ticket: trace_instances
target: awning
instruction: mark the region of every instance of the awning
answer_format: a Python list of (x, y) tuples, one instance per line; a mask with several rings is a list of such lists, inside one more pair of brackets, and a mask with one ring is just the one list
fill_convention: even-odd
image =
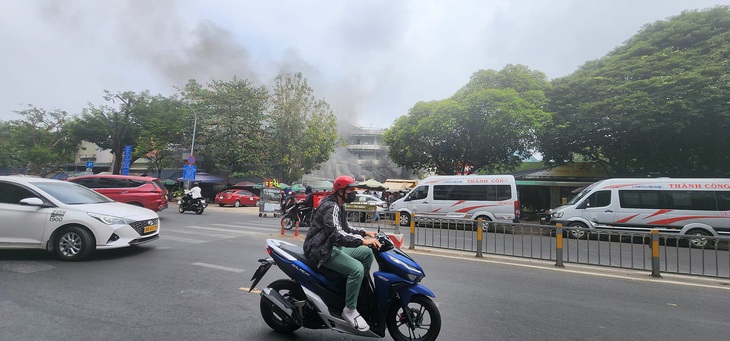
[[(191, 180), (196, 182), (205, 183), (225, 183), (226, 179), (213, 175), (203, 172), (197, 172), (194, 180)], [(180, 181), (187, 181), (181, 177), (176, 180)]]
[(369, 189), (378, 191), (387, 190), (389, 187), (373, 179), (370, 179), (365, 181), (358, 184), (359, 187), (364, 187)]

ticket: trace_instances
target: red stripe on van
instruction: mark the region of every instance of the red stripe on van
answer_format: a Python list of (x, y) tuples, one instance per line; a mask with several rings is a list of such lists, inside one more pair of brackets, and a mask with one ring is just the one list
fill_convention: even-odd
[(667, 213), (673, 211), (670, 209), (662, 209), (646, 217), (645, 219), (647, 219), (658, 215)]
[(636, 215), (632, 215), (625, 218), (617, 221), (619, 223), (625, 223), (637, 216), (640, 214), (634, 214)]
[(501, 205), (478, 205), (474, 206), (471, 206), (460, 209), (454, 212), (463, 213), (470, 211), (474, 209), (485, 207), (499, 206)]
[(649, 222), (649, 224), (656, 225), (669, 225), (676, 222), (686, 220), (694, 219), (713, 218), (720, 218), (727, 219), (727, 216), (684, 216), (680, 217), (670, 218), (666, 219)]
[(460, 200), (458, 201), (452, 205), (451, 205), (452, 207), (458, 205), (459, 205), (465, 202), (465, 200)]
[(647, 184), (647, 182), (636, 182), (638, 183), (623, 184), (613, 185), (602, 187), (600, 188), (603, 189), (609, 189), (626, 187), (630, 186), (641, 185)]

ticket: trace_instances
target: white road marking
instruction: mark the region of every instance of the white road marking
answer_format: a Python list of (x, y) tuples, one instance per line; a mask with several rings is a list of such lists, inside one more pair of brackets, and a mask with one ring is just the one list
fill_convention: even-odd
[[(212, 231), (223, 232), (228, 232), (232, 233), (245, 234), (254, 233), (255, 231), (234, 230), (228, 229), (211, 227), (201, 226), (185, 226), (186, 228), (199, 229)], [(266, 231), (270, 232), (274, 232), (276, 231), (272, 229), (256, 228), (257, 229)], [(253, 229), (251, 228), (247, 228), (247, 230), (249, 229)]]
[(171, 231), (169, 229), (165, 232), (178, 233), (207, 236), (213, 238), (236, 238), (237, 236), (222, 234), (217, 234), (204, 232), (194, 231), (175, 230)]
[(249, 230), (253, 230), (272, 231), (277, 231), (277, 228), (271, 228), (251, 227), (243, 225), (225, 224), (223, 224), (216, 223), (210, 225), (218, 226), (229, 227), (240, 228)]
[(198, 244), (207, 242), (206, 240), (196, 239), (185, 238), (179, 237), (171, 236), (168, 234), (166, 234), (161, 237), (162, 240), (169, 240), (181, 242), (194, 244)]
[(197, 263), (192, 263), (192, 265), (200, 266), (215, 269), (233, 272), (237, 273), (241, 273), (245, 271), (246, 270), (241, 269), (228, 267), (211, 264), (205, 263), (195, 262)]

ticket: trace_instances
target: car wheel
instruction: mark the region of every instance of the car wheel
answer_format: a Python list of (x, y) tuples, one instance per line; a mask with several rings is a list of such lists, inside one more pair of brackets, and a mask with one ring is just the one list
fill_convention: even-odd
[(711, 233), (705, 230), (701, 229), (694, 229), (687, 232), (687, 236), (688, 235), (693, 237), (689, 240), (689, 246), (693, 248), (709, 248), (713, 247), (712, 241), (705, 237), (711, 237), (712, 235)]
[(238, 200), (236, 201), (235, 202), (233, 206), (236, 207), (240, 207), (241, 205), (240, 201)]
[(410, 226), (411, 216), (406, 212), (400, 212), (400, 226)]
[(221, 207), (224, 207), (225, 205), (226, 204), (219, 203), (220, 208)]
[(77, 261), (81, 260), (90, 254), (95, 248), (95, 242), (91, 233), (84, 228), (77, 226), (69, 226), (59, 232), (54, 242), (54, 249), (58, 258), (63, 261)]
[[(577, 239), (587, 239), (588, 237), (588, 232), (583, 230), (568, 230), (567, 232), (567, 236), (570, 237)], [(589, 228), (586, 225), (580, 222), (572, 222), (567, 226), (572, 227), (585, 229)]]

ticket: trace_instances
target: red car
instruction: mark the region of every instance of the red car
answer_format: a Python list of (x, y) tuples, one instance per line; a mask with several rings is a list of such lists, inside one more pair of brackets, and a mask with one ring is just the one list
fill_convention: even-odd
[(126, 203), (147, 208), (154, 211), (160, 211), (168, 207), (167, 190), (160, 182), (158, 178), (137, 176), (102, 174), (96, 174), (94, 175), (85, 175), (69, 179), (68, 181), (82, 185), (108, 197), (118, 202)]
[(226, 205), (233, 205), (234, 207), (247, 206), (256, 206), (260, 198), (249, 191), (245, 190), (237, 189), (231, 189), (221, 192), (217, 193), (215, 196), (215, 203), (222, 207)]

